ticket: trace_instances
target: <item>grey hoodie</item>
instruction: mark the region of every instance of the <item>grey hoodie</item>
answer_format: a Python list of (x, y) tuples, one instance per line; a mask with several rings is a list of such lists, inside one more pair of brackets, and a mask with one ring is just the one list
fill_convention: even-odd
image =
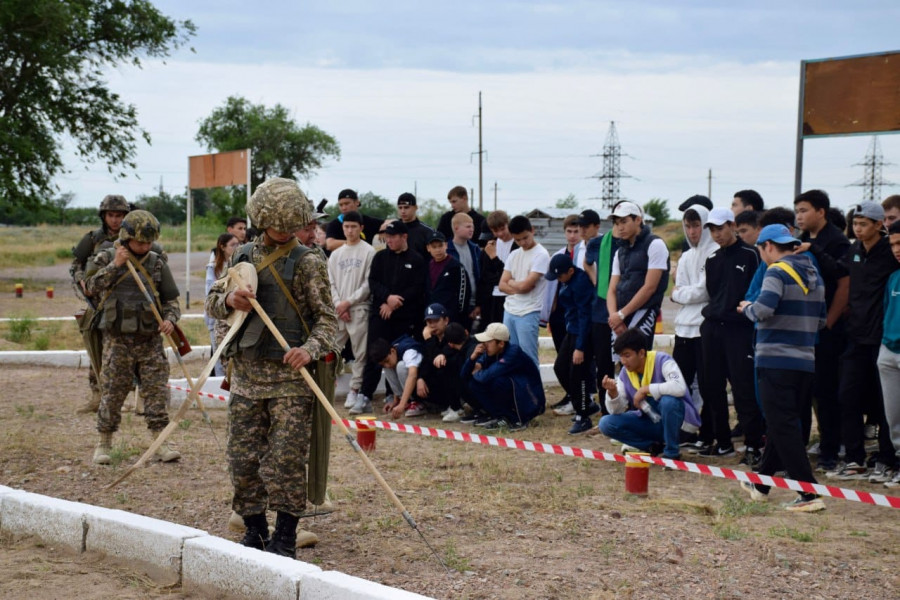
[[(674, 288), (671, 295), (671, 299), (682, 306), (675, 318), (675, 335), (684, 338), (696, 338), (700, 336), (699, 328), (703, 321), (702, 310), (709, 300), (706, 284), (705, 267), (706, 260), (719, 246), (712, 240), (708, 229), (704, 226), (708, 218), (709, 210), (701, 205), (693, 205), (689, 208), (696, 211), (700, 217), (702, 230), (700, 241), (696, 246), (692, 244), (690, 249), (683, 253), (678, 263)], [(687, 231), (684, 236), (687, 240)]]

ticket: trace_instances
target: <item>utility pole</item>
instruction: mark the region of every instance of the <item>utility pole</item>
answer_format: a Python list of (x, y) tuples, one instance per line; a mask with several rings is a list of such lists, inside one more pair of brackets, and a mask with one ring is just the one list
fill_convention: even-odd
[(477, 118), (478, 124), (478, 151), (471, 154), (477, 154), (479, 158), (479, 186), (478, 207), (480, 212), (483, 211), (483, 157), (486, 152), (483, 148), (482, 139), (482, 108), (481, 93), (479, 90), (478, 103), (478, 111), (477, 115), (473, 116), (473, 120)]
[(712, 172), (711, 167), (708, 172), (708, 192), (707, 196), (711, 201), (712, 197), (711, 191), (712, 179)]
[(849, 186), (856, 186), (863, 187), (863, 201), (881, 202), (881, 186), (894, 186), (893, 182), (885, 181), (882, 177), (882, 166), (889, 165), (893, 163), (885, 162), (882, 154), (877, 136), (873, 136), (869, 148), (863, 161), (853, 166), (864, 166), (864, 177)]
[(494, 201), (493, 208), (495, 212), (497, 209), (497, 205), (498, 185), (496, 181), (495, 180), (494, 187)]
[(601, 181), (602, 191), (601, 199), (604, 207), (611, 210), (622, 198), (620, 194), (620, 179), (632, 177), (621, 170), (620, 158), (628, 155), (623, 153), (618, 139), (615, 122), (611, 120), (602, 154), (593, 156), (601, 156), (603, 160), (603, 170), (591, 176)]

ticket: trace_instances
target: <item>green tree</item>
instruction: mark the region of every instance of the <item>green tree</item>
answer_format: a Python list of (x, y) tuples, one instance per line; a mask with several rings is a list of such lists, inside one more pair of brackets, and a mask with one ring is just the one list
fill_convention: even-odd
[(574, 193), (570, 193), (567, 197), (558, 199), (555, 204), (555, 208), (566, 209), (577, 209), (579, 206), (579, 202), (577, 198)]
[(669, 209), (667, 205), (667, 200), (658, 198), (653, 198), (643, 205), (643, 210), (645, 214), (652, 216), (655, 220), (653, 224), (655, 226), (660, 226), (665, 224), (671, 220), (671, 217)]
[(179, 225), (185, 223), (186, 219), (186, 200), (184, 195), (177, 195), (173, 196), (164, 191), (154, 195), (140, 195), (134, 203), (137, 208), (151, 212), (161, 223), (172, 225)]
[(136, 106), (125, 102), (109, 88), (104, 73), (127, 64), (140, 66), (142, 57), (166, 57), (195, 34), (195, 26), (189, 21), (175, 21), (162, 14), (148, 0), (3, 0), (0, 4), (0, 196), (18, 205), (33, 206), (53, 193), (53, 177), (64, 172), (60, 138), (67, 137), (80, 158), (88, 162), (104, 161), (110, 173), (120, 176), (135, 168), (136, 144), (139, 137), (150, 143), (150, 135), (138, 125)]
[(288, 109), (278, 103), (272, 108), (253, 104), (240, 96), (230, 96), (222, 107), (217, 108), (201, 124), (195, 140), (205, 145), (209, 151), (224, 152), (248, 148), (252, 149), (251, 170), (252, 189), (270, 177), (301, 178), (308, 179), (330, 157), (340, 159), (340, 148), (338, 142), (330, 135), (317, 127), (308, 123), (301, 128), (291, 118)]

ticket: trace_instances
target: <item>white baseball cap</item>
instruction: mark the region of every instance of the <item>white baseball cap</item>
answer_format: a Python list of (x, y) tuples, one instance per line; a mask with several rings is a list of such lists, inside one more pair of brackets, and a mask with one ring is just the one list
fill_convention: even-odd
[(509, 342), (510, 334), (507, 326), (501, 323), (491, 323), (486, 327), (485, 331), (474, 336), (477, 341), (484, 342), (492, 340)]
[(643, 213), (640, 207), (635, 203), (628, 201), (623, 201), (615, 206), (611, 216), (616, 217), (621, 217), (634, 216), (643, 217)]
[(735, 222), (734, 212), (729, 208), (715, 208), (710, 211), (707, 220), (704, 226), (706, 227), (711, 225), (720, 226), (728, 222)]

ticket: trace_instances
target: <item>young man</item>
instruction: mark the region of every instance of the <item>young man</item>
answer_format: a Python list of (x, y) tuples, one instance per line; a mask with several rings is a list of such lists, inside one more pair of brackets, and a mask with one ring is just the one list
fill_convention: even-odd
[[(895, 271), (890, 277), (886, 286), (884, 296), (884, 315), (882, 339), (877, 363), (883, 392), (886, 420), (895, 453), (895, 469), (893, 475), (889, 481), (884, 482), (885, 487), (891, 488), (900, 486), (900, 468), (896, 468), (900, 460), (900, 271)], [(900, 262), (900, 221), (895, 220), (888, 229), (891, 253), (896, 260)]]
[(504, 308), (506, 296), (499, 288), (499, 283), (502, 277), (504, 266), (511, 252), (518, 248), (508, 228), (509, 218), (506, 212), (501, 210), (490, 213), (487, 217), (484, 224), (492, 236), (484, 245), (481, 278), (479, 285), (481, 300), (477, 302), (481, 309), (481, 320), (484, 326), (492, 322), (503, 322)]
[[(541, 312), (540, 322), (547, 325), (557, 353), (566, 334), (565, 319), (565, 312), (559, 305), (557, 300), (559, 289), (556, 278), (548, 280), (544, 293)], [(566, 244), (551, 256), (551, 261), (556, 256), (564, 254), (568, 256), (576, 268), (583, 269), (585, 245), (581, 237), (582, 227), (578, 224), (580, 215), (568, 215), (563, 222), (563, 226)]]
[(343, 230), (345, 242), (332, 252), (328, 260), (328, 272), (338, 325), (335, 345), (342, 349), (349, 340), (353, 354), (352, 375), (345, 404), (352, 414), (360, 414), (372, 411), (371, 398), (360, 393), (366, 361), (367, 334), (370, 309), (370, 293), (368, 280), (375, 252), (372, 246), (361, 241), (363, 219), (359, 212), (351, 211), (343, 215)]
[(815, 354), (816, 374), (813, 393), (819, 434), (819, 447), (817, 472), (828, 472), (836, 469), (841, 441), (840, 407), (838, 401), (840, 358), (847, 344), (844, 313), (847, 306), (849, 287), (849, 274), (842, 261), (850, 246), (850, 242), (839, 227), (829, 221), (830, 199), (823, 190), (810, 190), (798, 195), (794, 202), (795, 222), (801, 233), (802, 248), (809, 251), (815, 258), (824, 282), (827, 315), (825, 327), (819, 331)]
[[(682, 220), (685, 238), (690, 247), (680, 258), (671, 297), (672, 301), (681, 305), (674, 321), (675, 331), (675, 341), (672, 355), (679, 366), (689, 390), (693, 390), (694, 382), (699, 387), (703, 374), (703, 356), (700, 329), (703, 319), (702, 310), (710, 300), (706, 285), (706, 259), (719, 248), (704, 225), (710, 212), (705, 206), (698, 204), (687, 207)], [(701, 415), (701, 427), (699, 432), (687, 432), (695, 435), (688, 437), (688, 441), (696, 439), (695, 449), (700, 449), (711, 445), (714, 438), (711, 411), (702, 400), (702, 394), (692, 395)]]
[(478, 406), (490, 417), (475, 423), (490, 429), (504, 427), (512, 431), (525, 429), (530, 420), (544, 412), (546, 401), (537, 364), (517, 346), (511, 343), (509, 329), (501, 323), (490, 323), (483, 333), (476, 334), (475, 338), (479, 343), (468, 357), (461, 370), (461, 374)]
[(738, 238), (735, 231), (734, 216), (730, 209), (716, 208), (710, 212), (706, 224), (712, 239), (720, 247), (706, 259), (706, 285), (709, 301), (701, 312), (704, 318), (700, 331), (702, 350), (704, 360), (700, 391), (711, 412), (714, 433), (717, 443), (699, 451), (702, 456), (719, 457), (733, 456), (735, 452), (731, 440), (726, 383), (730, 382), (738, 419), (743, 425), (748, 455), (760, 453), (763, 430), (763, 419), (755, 397), (753, 351), (753, 324), (738, 313), (735, 309), (743, 299), (760, 262), (757, 252)]
[(882, 202), (882, 206), (885, 212), (884, 225), (887, 230), (896, 220), (900, 219), (900, 195), (893, 195), (888, 197)]
[(639, 330), (632, 328), (621, 333), (615, 341), (614, 350), (619, 356), (622, 364), (618, 380), (605, 376), (601, 383), (606, 392), (606, 404), (609, 414), (601, 418), (598, 427), (603, 434), (622, 442), (627, 446), (656, 454), (661, 445), (664, 458), (679, 459), (680, 432), (685, 424), (695, 429), (700, 426), (700, 419), (680, 370), (675, 360), (666, 353), (646, 350), (644, 336)]
[[(205, 302), (208, 314), (222, 320), (235, 310), (252, 313), (226, 351), (232, 358), (233, 369), (229, 410), (228, 461), (234, 492), (231, 508), (242, 516), (247, 530), (241, 544), (291, 558), (295, 556), (298, 518), (306, 511), (307, 495), (306, 468), (315, 397), (298, 370), (334, 351), (337, 325), (325, 261), (320, 254), (300, 246), (292, 232), (305, 227), (312, 218), (311, 205), (295, 181), (275, 177), (258, 186), (247, 206), (248, 216), (263, 233), (248, 246), (240, 248), (232, 261), (251, 263), (258, 271), (259, 283), (257, 291), (241, 290), (227, 291), (224, 279), (213, 285)], [(270, 334), (248, 300), (254, 297), (279, 326), (291, 349), (286, 353)], [(269, 539), (266, 509), (277, 512), (274, 535)], [(258, 269), (263, 262), (270, 263), (273, 269)]]
[(478, 302), (478, 285), (481, 275), (482, 249), (472, 241), (475, 232), (473, 219), (466, 213), (458, 212), (451, 220), (451, 225), (453, 232), (452, 240), (447, 246), (447, 252), (459, 261), (464, 268), (470, 285), (470, 298), (469, 303), (465, 310), (463, 324), (467, 329), (471, 328), (472, 320), (480, 316), (480, 306)]
[[(427, 411), (424, 405), (418, 399), (416, 392), (419, 369), (423, 360), (422, 345), (408, 335), (404, 335), (390, 343), (380, 338), (374, 341), (369, 348), (370, 359), (384, 368), (385, 379), (389, 383), (395, 394), (391, 401), (385, 403), (384, 412), (397, 419), (403, 416), (412, 417), (424, 415)], [(400, 397), (395, 396), (399, 391)]]
[(427, 250), (431, 257), (427, 266), (427, 274), (425, 282), (425, 301), (427, 305), (439, 304), (446, 308), (447, 314), (452, 322), (458, 322), (466, 327), (470, 324), (469, 315), (469, 308), (472, 295), (470, 280), (465, 270), (458, 260), (447, 252), (448, 245), (442, 233), (438, 232), (432, 232), (427, 245)]
[(746, 244), (750, 246), (755, 246), (761, 228), (760, 221), (761, 213), (756, 211), (748, 210), (740, 212), (735, 215), (735, 227), (738, 237)]
[(246, 218), (238, 216), (234, 216), (229, 218), (226, 224), (226, 231), (236, 237), (241, 245), (247, 241), (247, 222)]
[(549, 265), (549, 255), (542, 245), (536, 242), (530, 221), (525, 216), (516, 216), (509, 222), (509, 230), (519, 248), (510, 254), (499, 283), (499, 290), (507, 295), (504, 305), (503, 323), (510, 331), (510, 343), (518, 347), (538, 365), (538, 343), (539, 321), (544, 288), (546, 284), (544, 277)]
[[(178, 300), (179, 292), (166, 262), (150, 248), (159, 236), (159, 222), (147, 211), (130, 211), (122, 220), (116, 247), (104, 249), (94, 257), (85, 274), (85, 292), (97, 301), (97, 310), (101, 312), (99, 328), (103, 336), (103, 353), (100, 382), (101, 398), (97, 419), (97, 429), (101, 437), (93, 456), (94, 464), (107, 465), (111, 463), (112, 437), (121, 423), (121, 408), (137, 373), (140, 379), (145, 419), (154, 438), (168, 425), (167, 404), (169, 395), (167, 388), (169, 369), (160, 334), (171, 335), (180, 316)], [(159, 324), (126, 263), (130, 263), (137, 271), (145, 286), (155, 298), (158, 311), (163, 320)], [(164, 462), (179, 460), (181, 454), (164, 444), (156, 453), (156, 458)]]
[(759, 193), (751, 189), (735, 192), (731, 208), (732, 211), (735, 216), (741, 212), (752, 210), (758, 212), (765, 210), (764, 202)]
[(639, 206), (631, 202), (623, 201), (616, 205), (611, 216), (618, 244), (612, 269), (607, 298), (607, 306), (609, 313), (609, 326), (614, 336), (630, 328), (638, 329), (646, 336), (648, 349), (652, 348), (656, 319), (660, 313), (663, 296), (668, 286), (669, 253), (665, 243), (651, 232), (650, 228), (643, 223), (643, 213)]
[[(757, 325), (756, 360), (760, 401), (766, 416), (767, 442), (758, 467), (758, 473), (770, 476), (785, 469), (791, 479), (816, 483), (806, 452), (806, 424), (810, 418), (815, 370), (815, 343), (818, 331), (825, 323), (826, 312), (824, 283), (809, 254), (795, 252), (800, 243), (783, 224), (766, 225), (761, 231), (757, 243), (761, 256), (768, 266), (759, 297), (755, 302), (742, 301), (737, 310)], [(784, 505), (785, 509), (798, 512), (815, 512), (825, 509), (824, 501), (815, 493), (801, 493), (794, 501)], [(755, 500), (767, 497), (769, 485), (743, 485)]]
[(447, 239), (454, 238), (454, 233), (451, 221), (455, 215), (466, 214), (472, 219), (474, 226), (474, 231), (481, 232), (485, 217), (469, 205), (468, 191), (462, 186), (455, 186), (449, 191), (447, 196), (451, 209), (441, 215), (437, 228), (438, 231), (444, 234)]
[[(883, 397), (877, 369), (877, 360), (883, 333), (884, 311), (884, 291), (889, 278), (900, 266), (891, 253), (890, 242), (883, 234), (884, 209), (878, 203), (864, 202), (854, 207), (853, 228), (856, 238), (843, 260), (850, 277), (847, 324), (848, 346), (842, 357), (840, 379), (839, 401), (841, 408), (841, 422), (846, 464), (825, 476), (842, 480), (869, 479), (875, 482), (889, 481), (895, 458), (889, 430), (886, 423)], [(879, 427), (875, 469), (871, 475), (867, 466), (864, 442), (864, 413)]]
[[(332, 252), (343, 244), (345, 240), (342, 226), (344, 215), (352, 211), (360, 212), (360, 202), (357, 192), (351, 189), (344, 189), (338, 193), (338, 203), (340, 214), (327, 224), (326, 230), (325, 251)], [(383, 220), (362, 214), (363, 222), (360, 239), (371, 245), (374, 237), (383, 224)]]
[[(569, 398), (576, 414), (574, 423), (568, 433), (574, 435), (586, 432), (592, 428), (591, 415), (587, 381), (590, 371), (589, 366), (592, 360), (591, 343), (591, 310), (593, 286), (588, 276), (583, 270), (575, 268), (572, 260), (567, 253), (554, 255), (544, 277), (549, 281), (559, 281), (558, 305), (565, 315), (565, 335), (559, 348), (554, 366), (554, 371), (558, 380)], [(596, 405), (594, 410), (600, 410)]]
[(434, 230), (417, 218), (417, 198), (412, 194), (407, 192), (400, 195), (397, 201), (397, 213), (399, 218), (405, 225), (408, 231), (408, 244), (409, 248), (418, 253), (423, 259), (427, 261), (428, 257), (426, 246)]
[(460, 354), (458, 345), (461, 340), (455, 340), (457, 347), (452, 346), (446, 335), (450, 322), (445, 308), (439, 304), (430, 304), (426, 310), (425, 317), (426, 326), (424, 331), (423, 358), (418, 375), (416, 392), (418, 397), (441, 411), (443, 422), (458, 422), (463, 416), (461, 400), (461, 381), (459, 375), (464, 359)]
[[(583, 267), (593, 284), (591, 318), (592, 323), (591, 344), (594, 356), (597, 384), (599, 390), (603, 376), (613, 377), (614, 373), (614, 364), (612, 350), (612, 331), (609, 324), (609, 315), (607, 301), (609, 294), (609, 286), (616, 250), (614, 235), (614, 229), (599, 236), (599, 217), (596, 225), (582, 225), (582, 238), (586, 244)], [(555, 409), (555, 414), (561, 414)]]

